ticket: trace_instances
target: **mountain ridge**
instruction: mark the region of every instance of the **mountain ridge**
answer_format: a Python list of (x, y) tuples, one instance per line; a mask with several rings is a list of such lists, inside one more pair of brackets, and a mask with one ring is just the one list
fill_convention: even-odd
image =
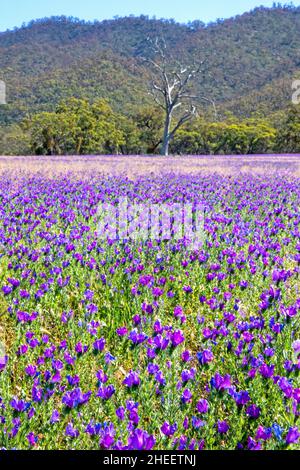
[(0, 125), (21, 121), (26, 116), (45, 110), (50, 112), (60, 100), (72, 96), (93, 100), (100, 97), (108, 99), (112, 106), (125, 114), (132, 108), (151, 102), (146, 90), (149, 76), (140, 58), (147, 55), (147, 37), (163, 36), (174, 55), (187, 62), (206, 59), (207, 69), (202, 82), (197, 83), (197, 90), (215, 101), (221, 113), (229, 111), (237, 115), (246, 116), (258, 111), (265, 115), (278, 112), (290, 104), (291, 82), (299, 75), (300, 59), (300, 7), (278, 6), (271, 8), (260, 7), (241, 15), (207, 24), (197, 21), (186, 24), (178, 23), (174, 20), (151, 19), (145, 16), (136, 17), (132, 16), (110, 20), (88, 22), (66, 17), (55, 17), (33, 21), (25, 26), (0, 33), (0, 78), (7, 83), (8, 105), (0, 108)]

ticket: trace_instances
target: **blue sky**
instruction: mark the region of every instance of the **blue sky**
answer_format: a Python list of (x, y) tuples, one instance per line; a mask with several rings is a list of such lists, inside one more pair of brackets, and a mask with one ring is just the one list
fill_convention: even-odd
[[(99, 19), (99, 20), (112, 18), (117, 15), (122, 16), (133, 14), (135, 15), (144, 14), (151, 16), (155, 15), (159, 18), (174, 18), (178, 21), (182, 22), (186, 22), (190, 20), (199, 19), (205, 22), (212, 21), (218, 18), (225, 18), (242, 13), (262, 4), (266, 6), (272, 6), (273, 0), (269, 1), (257, 0), (41, 0), (2, 0), (0, 10), (0, 31), (13, 28), (15, 26), (21, 26), (23, 22), (27, 22), (32, 19), (41, 18), (46, 16), (61, 15), (73, 16), (88, 20)], [(300, 5), (300, 1), (294, 1), (294, 5)]]

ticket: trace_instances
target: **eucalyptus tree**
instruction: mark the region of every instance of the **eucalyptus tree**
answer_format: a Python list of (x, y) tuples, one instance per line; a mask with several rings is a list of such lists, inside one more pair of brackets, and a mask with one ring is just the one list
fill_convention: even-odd
[(158, 106), (164, 110), (164, 126), (161, 149), (161, 154), (167, 156), (169, 153), (169, 146), (177, 131), (186, 123), (192, 119), (197, 115), (197, 104), (202, 100), (209, 102), (214, 108), (216, 113), (214, 101), (203, 96), (200, 96), (194, 92), (195, 84), (196, 79), (204, 72), (204, 61), (200, 61), (197, 65), (193, 64), (184, 65), (178, 59), (174, 60), (171, 53), (168, 49), (165, 40), (156, 38), (154, 41), (148, 37), (148, 41), (151, 51), (151, 57), (144, 59), (145, 63), (149, 66), (152, 78), (150, 83), (149, 92)]

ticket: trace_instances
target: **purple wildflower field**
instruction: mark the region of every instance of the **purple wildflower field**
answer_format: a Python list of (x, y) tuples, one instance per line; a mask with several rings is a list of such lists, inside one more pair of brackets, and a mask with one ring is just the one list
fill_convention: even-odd
[[(68, 157), (0, 158), (0, 448), (5, 449), (230, 450), (280, 450), (300, 448), (300, 325), (299, 320), (300, 302), (299, 283), (300, 261), (300, 158), (296, 156), (266, 157), (169, 158), (133, 157)], [(97, 227), (100, 204), (116, 205), (121, 197), (127, 197), (130, 204), (200, 204), (204, 209), (203, 245), (196, 250), (186, 238), (142, 240), (99, 238)]]

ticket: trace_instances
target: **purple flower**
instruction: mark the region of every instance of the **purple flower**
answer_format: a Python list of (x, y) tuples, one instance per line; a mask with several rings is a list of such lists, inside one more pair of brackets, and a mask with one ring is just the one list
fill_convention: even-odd
[(120, 421), (123, 421), (125, 417), (125, 411), (124, 407), (121, 407), (116, 410), (116, 415)]
[(181, 400), (183, 404), (189, 403), (190, 402), (192, 398), (192, 394), (190, 390), (189, 389), (185, 389), (181, 397)]
[(214, 388), (219, 391), (223, 391), (230, 388), (231, 386), (231, 379), (230, 375), (221, 376), (218, 372), (211, 380), (210, 383), (212, 388)]
[(103, 352), (102, 351), (104, 350), (106, 342), (104, 338), (99, 338), (101, 339), (97, 339), (93, 344), (93, 347), (95, 351)]
[(140, 385), (140, 379), (138, 373), (131, 370), (125, 379), (124, 378), (123, 384), (130, 388), (136, 387)]
[(9, 295), (13, 290), (13, 288), (9, 286), (4, 286), (3, 285), (2, 290), (4, 294), (5, 295)]
[(25, 290), (20, 290), (20, 297), (23, 298), (27, 299), (30, 298), (30, 293)]
[(75, 346), (75, 352), (80, 355), (81, 355), (87, 351), (88, 347), (84, 347), (81, 342), (78, 342)]
[(183, 310), (181, 306), (176, 306), (174, 309), (174, 314), (175, 318), (180, 318), (183, 314)]
[(193, 368), (189, 370), (184, 370), (181, 375), (182, 382), (185, 383), (186, 383), (191, 380), (194, 380), (196, 374), (196, 370), (197, 369)]
[(250, 400), (250, 397), (248, 392), (246, 391), (242, 391), (238, 393), (237, 393), (235, 397), (236, 404), (239, 406), (243, 406), (247, 404)]
[(190, 351), (186, 350), (187, 351), (182, 352), (181, 357), (182, 361), (185, 362), (185, 363), (190, 361), (191, 359), (191, 355)]
[(29, 420), (32, 419), (33, 416), (35, 416), (36, 411), (34, 407), (30, 408), (30, 409), (27, 414)]
[(86, 306), (86, 310), (88, 315), (92, 315), (98, 312), (98, 308), (95, 304), (91, 303)]
[(248, 286), (248, 282), (246, 281), (240, 281), (239, 285), (242, 289), (246, 289)]
[(132, 330), (134, 331), (131, 331), (128, 337), (129, 340), (135, 345), (137, 345), (142, 343), (148, 339), (148, 336), (144, 333), (138, 333), (138, 331), (136, 330)]
[(89, 401), (92, 392), (90, 391), (84, 394), (82, 392), (80, 388), (79, 388), (74, 389), (74, 390), (66, 392), (64, 396), (62, 398), (62, 403), (68, 408), (72, 409), (82, 405)]
[(164, 291), (164, 290), (158, 287), (156, 287), (152, 289), (152, 293), (154, 297), (159, 297), (163, 295)]
[(222, 434), (226, 434), (228, 432), (229, 428), (229, 426), (227, 422), (225, 421), (218, 421), (217, 426), (218, 433)]
[(296, 340), (298, 341), (293, 342), (293, 349), (295, 353), (296, 354), (300, 354), (300, 340)]
[(127, 328), (125, 327), (120, 327), (122, 328), (118, 328), (116, 331), (118, 336), (121, 337), (126, 336), (128, 332)]
[(53, 375), (51, 379), (51, 383), (55, 383), (53, 384), (61, 382), (62, 378), (60, 372), (58, 371), (56, 371), (54, 375)]
[(254, 419), (258, 419), (261, 413), (261, 409), (259, 407), (254, 404), (252, 404), (247, 408), (246, 413), (250, 418)]
[(30, 405), (23, 400), (18, 400), (17, 398), (13, 398), (13, 399), (10, 403), (11, 406), (16, 412), (21, 413), (25, 411), (29, 408)]
[(112, 435), (110, 431), (107, 432), (104, 432), (100, 440), (100, 448), (105, 449), (110, 449), (114, 443), (114, 432)]
[(99, 382), (104, 384), (105, 383), (108, 381), (108, 376), (102, 371), (104, 370), (99, 370), (96, 374), (96, 376)]
[(8, 362), (8, 356), (0, 356), (0, 372), (4, 370)]
[(43, 389), (34, 385), (32, 389), (32, 400), (35, 402), (40, 402), (42, 401), (43, 393)]
[(16, 315), (19, 322), (24, 323), (30, 323), (34, 321), (38, 316), (38, 314), (37, 312), (33, 312), (32, 314), (27, 313), (29, 312), (18, 311)]
[(135, 326), (139, 325), (141, 322), (141, 316), (139, 315), (134, 315), (132, 320)]
[(38, 440), (38, 437), (33, 434), (35, 433), (31, 432), (26, 436), (26, 437), (30, 446), (33, 447), (35, 446)]
[(292, 318), (296, 316), (298, 312), (298, 307), (296, 306), (291, 306), (287, 307), (281, 306), (281, 312), (284, 316), (288, 318)]
[(193, 291), (192, 287), (188, 285), (187, 285), (183, 287), (183, 291), (186, 293), (192, 293)]
[(275, 365), (268, 366), (267, 364), (262, 364), (264, 365), (260, 366), (259, 371), (262, 376), (263, 377), (267, 379), (268, 378), (272, 378), (274, 374)]
[(286, 437), (286, 442), (288, 445), (298, 443), (300, 436), (299, 430), (298, 427), (291, 427), (288, 432), (287, 436)]
[(192, 418), (192, 425), (194, 429), (198, 429), (204, 426), (205, 426), (205, 422), (198, 418), (194, 416)]
[(25, 371), (27, 375), (32, 377), (36, 375), (37, 370), (36, 366), (32, 365), (28, 365), (25, 369)]
[(75, 430), (73, 423), (70, 423), (66, 426), (65, 435), (72, 438), (77, 438), (79, 436), (79, 432), (76, 428)]
[(257, 431), (256, 434), (256, 439), (259, 440), (263, 440), (265, 441), (271, 439), (272, 435), (272, 429), (270, 428), (264, 428), (263, 426), (259, 426)]
[(149, 363), (147, 367), (147, 370), (150, 375), (154, 375), (159, 372), (159, 367), (158, 365), (153, 363)]
[(198, 360), (201, 365), (204, 365), (209, 363), (213, 361), (214, 360), (214, 356), (212, 352), (213, 351), (207, 350), (203, 350), (202, 352), (198, 352), (197, 355)]
[(114, 356), (109, 352), (107, 352), (104, 357), (105, 363), (108, 364), (109, 364), (116, 360), (115, 356)]
[(87, 289), (84, 294), (85, 298), (89, 301), (91, 301), (92, 300), (94, 296), (94, 292), (88, 289)]
[(98, 390), (97, 395), (99, 397), (106, 401), (107, 400), (109, 400), (115, 392), (115, 389), (113, 385), (109, 385), (107, 386), (101, 385)]
[(202, 399), (198, 401), (196, 407), (198, 412), (202, 414), (206, 414), (208, 412), (209, 408), (209, 404), (207, 400), (203, 399)]
[(254, 438), (249, 437), (248, 440), (248, 450), (252, 451), (256, 451), (261, 450), (261, 444), (253, 439)]
[(176, 431), (178, 427), (177, 423), (171, 425), (166, 421), (161, 427), (161, 431), (164, 435), (168, 437), (173, 436)]
[(166, 349), (167, 348), (169, 344), (169, 340), (161, 335), (162, 334), (159, 334), (155, 336), (154, 339), (151, 339), (151, 344), (154, 344), (156, 348), (157, 349), (162, 351)]
[(147, 432), (140, 429), (135, 429), (129, 437), (128, 442), (128, 450), (152, 450), (155, 444), (155, 439), (153, 435), (149, 435)]
[(183, 334), (181, 330), (177, 330), (171, 335), (171, 339), (172, 345), (174, 348), (178, 346), (183, 343), (185, 339)]
[(58, 411), (56, 410), (54, 410), (51, 416), (50, 421), (51, 424), (55, 424), (55, 423), (59, 422), (60, 418), (60, 415)]

